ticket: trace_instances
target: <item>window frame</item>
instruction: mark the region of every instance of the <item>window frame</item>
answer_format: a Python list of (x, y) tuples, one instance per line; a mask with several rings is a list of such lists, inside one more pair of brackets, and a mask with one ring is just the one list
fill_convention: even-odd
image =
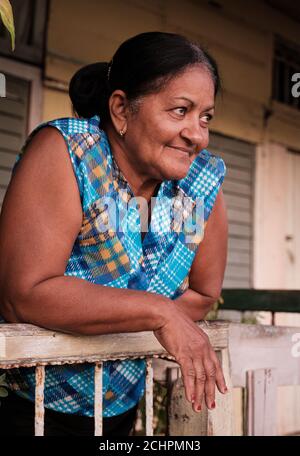
[(42, 73), (41, 69), (35, 67), (31, 65), (26, 64), (2, 57), (0, 57), (0, 71), (5, 75), (11, 75), (30, 82), (29, 104), (28, 115), (27, 129), (27, 133), (31, 132), (41, 121), (42, 117)]

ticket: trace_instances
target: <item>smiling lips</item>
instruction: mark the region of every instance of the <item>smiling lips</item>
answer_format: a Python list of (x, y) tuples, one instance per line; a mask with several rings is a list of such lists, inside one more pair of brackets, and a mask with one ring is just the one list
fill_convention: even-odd
[(195, 150), (186, 148), (175, 146), (168, 146), (168, 147), (178, 150), (182, 152), (184, 152), (190, 155), (191, 155), (195, 152), (193, 151)]

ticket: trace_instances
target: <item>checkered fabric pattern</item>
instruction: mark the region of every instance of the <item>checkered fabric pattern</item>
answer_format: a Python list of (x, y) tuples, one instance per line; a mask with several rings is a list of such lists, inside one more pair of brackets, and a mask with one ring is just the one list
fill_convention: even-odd
[[(81, 198), (83, 214), (83, 223), (70, 255), (65, 272), (65, 276), (75, 276), (93, 283), (120, 288), (140, 289), (161, 294), (174, 299), (188, 288), (188, 275), (198, 246), (203, 236), (204, 228), (225, 175), (224, 161), (205, 150), (200, 152), (191, 165), (188, 175), (182, 180), (161, 182), (152, 212), (150, 226), (142, 242), (139, 210), (134, 203), (132, 190), (113, 158), (105, 132), (100, 129), (100, 118), (96, 116), (90, 119), (63, 118), (40, 125), (30, 136), (16, 162), (14, 170), (19, 162), (27, 144), (35, 133), (46, 125), (56, 128), (64, 137), (74, 170)], [(90, 363), (79, 365), (51, 366), (46, 367), (45, 398), (45, 407), (61, 412), (90, 416), (94, 414), (94, 368)], [(145, 374), (145, 360), (140, 360), (104, 362), (103, 395), (103, 416), (108, 417), (120, 414), (133, 407), (144, 394)], [(22, 396), (34, 402), (35, 386), (34, 368), (10, 370), (9, 377), (12, 387)], [(198, 210), (202, 225), (200, 230), (190, 233), (190, 228), (197, 219)], [(116, 212), (120, 217), (115, 218)]]

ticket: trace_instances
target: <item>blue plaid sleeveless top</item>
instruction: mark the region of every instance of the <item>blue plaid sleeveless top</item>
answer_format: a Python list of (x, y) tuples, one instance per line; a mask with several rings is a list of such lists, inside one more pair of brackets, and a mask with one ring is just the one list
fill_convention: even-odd
[[(161, 294), (174, 300), (188, 288), (188, 275), (198, 246), (202, 239), (206, 224), (225, 174), (225, 165), (222, 159), (202, 149), (191, 165), (186, 178), (176, 181), (162, 181), (151, 216), (151, 222), (145, 237), (141, 241), (141, 222), (138, 207), (130, 202), (134, 195), (114, 159), (105, 132), (100, 129), (100, 118), (96, 116), (89, 119), (64, 118), (41, 124), (29, 137), (16, 162), (16, 167), (28, 142), (39, 129), (45, 126), (51, 126), (57, 129), (64, 137), (77, 181), (82, 205), (83, 217), (82, 227), (74, 244), (65, 272), (65, 276), (74, 276), (93, 283), (112, 287), (138, 289)], [(90, 364), (46, 366), (45, 396), (45, 407), (56, 411), (93, 417), (94, 413), (94, 366)], [(134, 406), (144, 394), (145, 374), (145, 359), (138, 360), (110, 361), (103, 363), (103, 417), (110, 417), (123, 413)], [(34, 402), (35, 394), (35, 368), (22, 368), (8, 371), (8, 384), (21, 396)], [(123, 215), (118, 226), (114, 226), (110, 212), (112, 208)]]

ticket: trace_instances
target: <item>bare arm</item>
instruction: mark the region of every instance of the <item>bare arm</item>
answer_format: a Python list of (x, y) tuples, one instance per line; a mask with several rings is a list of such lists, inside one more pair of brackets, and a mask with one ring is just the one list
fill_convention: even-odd
[(228, 226), (224, 196), (221, 188), (218, 194), (211, 214), (208, 220), (203, 240), (200, 245), (192, 265), (189, 277), (189, 289), (181, 296), (174, 301), (194, 322), (203, 319), (220, 296), (226, 264), (227, 253)]
[(157, 329), (164, 321), (162, 308), (169, 300), (162, 296), (140, 291), (113, 288), (91, 283), (80, 278), (63, 276), (75, 240), (82, 224), (82, 211), (78, 187), (63, 137), (54, 128), (45, 128), (36, 134), (18, 166), (10, 184), (3, 206), (0, 224), (0, 312), (8, 322), (26, 322), (52, 329), (81, 334), (95, 334), (151, 330)]

